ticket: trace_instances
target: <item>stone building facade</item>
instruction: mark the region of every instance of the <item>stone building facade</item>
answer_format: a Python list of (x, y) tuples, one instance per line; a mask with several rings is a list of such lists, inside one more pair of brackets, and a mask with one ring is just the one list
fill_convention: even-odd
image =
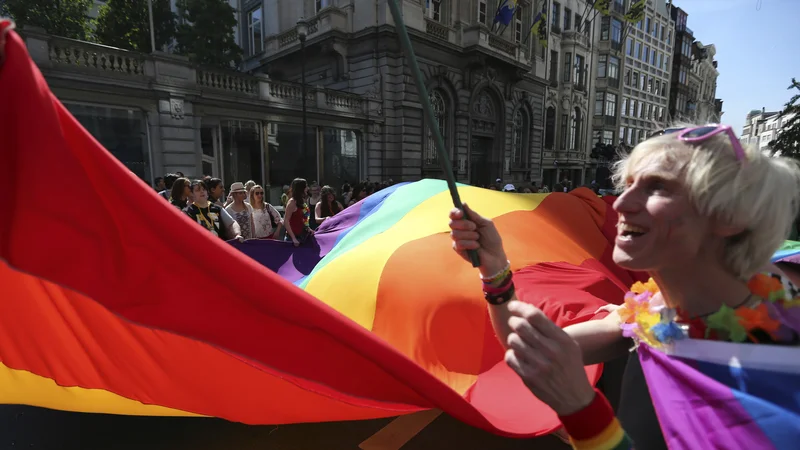
[[(401, 0), (400, 4), (435, 112), (436, 121), (444, 139), (458, 181), (478, 185), (493, 184), (497, 178), (507, 182), (523, 183), (541, 178), (543, 129), (543, 109), (546, 87), (543, 79), (544, 63), (532, 40), (526, 39), (534, 11), (542, 7), (527, 1), (519, 2), (522, 10), (508, 27), (495, 28), (492, 21), (499, 2), (479, 0), (452, 1)], [(361, 150), (367, 163), (363, 178), (403, 181), (443, 175), (430, 131), (424, 119), (418, 92), (412, 79), (408, 61), (399, 45), (392, 17), (386, 1), (369, 0), (285, 2), (255, 0), (242, 2), (240, 11), (245, 55), (244, 70), (266, 74), (269, 78), (297, 82), (305, 59), (305, 80), (310, 85), (346, 91), (369, 99), (371, 107), (367, 111), (371, 124)], [(297, 22), (301, 17), (308, 22), (308, 34), (303, 47), (297, 32)], [(259, 45), (259, 34), (263, 34), (264, 46)]]
[[(144, 54), (46, 35), (40, 29), (21, 30), (32, 58), (42, 72), (52, 91), (89, 132), (130, 170), (148, 182), (166, 173), (179, 171), (189, 176), (210, 175), (220, 177), (226, 182), (253, 180), (269, 188), (273, 201), (281, 195), (281, 185), (270, 185), (270, 173), (275, 162), (269, 155), (290, 153), (299, 166), (315, 167), (320, 154), (301, 151), (301, 88), (295, 83), (272, 80), (266, 76), (198, 67), (178, 56), (166, 54)], [(307, 138), (313, 148), (322, 147), (329, 163), (324, 173), (301, 173), (311, 180), (328, 179), (340, 186), (345, 180), (356, 180), (366, 171), (367, 161), (360, 158), (359, 149), (371, 135), (370, 131), (375, 123), (367, 112), (380, 107), (366, 97), (326, 88), (311, 88), (307, 95), (308, 115), (320, 125), (309, 130)]]

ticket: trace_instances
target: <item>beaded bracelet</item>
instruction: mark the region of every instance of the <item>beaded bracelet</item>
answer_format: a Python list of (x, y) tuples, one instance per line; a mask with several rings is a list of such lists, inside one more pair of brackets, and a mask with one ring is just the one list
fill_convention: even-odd
[(511, 271), (511, 264), (508, 260), (505, 268), (499, 272), (491, 276), (487, 277), (481, 276), (482, 281), (486, 285), (493, 285), (506, 278)]
[(509, 271), (505, 278), (502, 279), (494, 284), (489, 284), (484, 282), (483, 287), (484, 294), (485, 293), (493, 295), (497, 295), (502, 293), (508, 290), (513, 281), (513, 277), (512, 272)]

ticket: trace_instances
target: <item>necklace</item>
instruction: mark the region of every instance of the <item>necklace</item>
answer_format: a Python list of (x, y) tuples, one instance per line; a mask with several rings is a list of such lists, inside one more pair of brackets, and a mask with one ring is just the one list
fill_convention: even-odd
[[(203, 208), (197, 205), (194, 206), (197, 206), (198, 212), (198, 217), (203, 223), (204, 227), (206, 227), (209, 231), (213, 231), (214, 229), (213, 225), (209, 217), (206, 216), (203, 212)], [(206, 206), (209, 210), (210, 213), (210, 205)]]
[[(786, 293), (781, 279), (776, 283), (774, 278), (767, 274), (758, 274), (747, 283), (751, 292), (738, 304), (734, 307), (723, 305), (715, 312), (693, 317), (678, 308), (668, 308), (660, 298), (653, 298), (661, 291), (651, 277), (646, 283), (636, 282), (625, 296), (623, 305), (617, 310), (620, 317), (620, 325), (624, 336), (633, 338), (636, 344), (644, 342), (653, 347), (660, 347), (685, 338), (757, 343), (766, 341), (777, 342), (781, 340), (781, 332), (785, 325), (776, 318), (786, 317), (782, 312), (786, 308), (795, 306), (797, 302)], [(749, 305), (754, 296), (765, 300)]]

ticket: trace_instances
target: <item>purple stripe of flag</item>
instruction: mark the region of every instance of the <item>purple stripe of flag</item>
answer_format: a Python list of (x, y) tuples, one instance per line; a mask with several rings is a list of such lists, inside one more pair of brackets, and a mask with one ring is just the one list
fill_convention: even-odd
[(665, 440), (671, 450), (708, 449), (761, 449), (766, 450), (774, 448), (770, 441), (753, 419), (736, 398), (731, 389), (699, 372), (689, 365), (642, 344), (638, 350), (641, 364)]

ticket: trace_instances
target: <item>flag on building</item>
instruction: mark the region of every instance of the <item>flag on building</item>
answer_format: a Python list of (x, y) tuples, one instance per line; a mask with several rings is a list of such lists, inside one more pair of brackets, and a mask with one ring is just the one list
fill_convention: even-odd
[(530, 30), (529, 36), (536, 36), (541, 46), (546, 48), (548, 45), (547, 15), (547, 14), (543, 7), (543, 11), (539, 12), (536, 17), (535, 17)]
[(517, 5), (517, 0), (501, 0), (500, 5), (499, 4), (493, 23), (502, 25), (506, 26), (510, 25), (516, 11)]
[(611, 4), (611, 0), (595, 0), (594, 5), (593, 3), (593, 8), (603, 15), (608, 15), (610, 12)]
[(637, 0), (631, 4), (629, 10), (625, 13), (624, 18), (625, 21), (631, 23), (637, 23), (641, 21), (644, 17), (647, 0)]

